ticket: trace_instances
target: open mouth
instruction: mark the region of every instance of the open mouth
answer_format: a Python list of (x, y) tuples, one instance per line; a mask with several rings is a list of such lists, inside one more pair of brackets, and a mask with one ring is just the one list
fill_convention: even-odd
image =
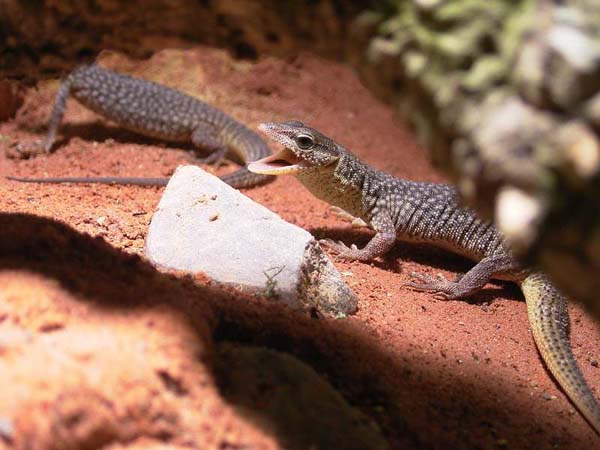
[(304, 167), (303, 161), (299, 158), (288, 148), (284, 148), (274, 154), (259, 160), (249, 163), (247, 167), (249, 171), (260, 174), (273, 175), (277, 175), (294, 174)]

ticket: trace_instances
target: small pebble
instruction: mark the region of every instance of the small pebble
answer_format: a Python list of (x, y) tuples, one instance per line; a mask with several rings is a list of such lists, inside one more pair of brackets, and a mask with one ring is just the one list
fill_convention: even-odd
[(508, 447), (508, 440), (506, 439), (497, 439), (496, 442), (496, 446), (502, 448)]

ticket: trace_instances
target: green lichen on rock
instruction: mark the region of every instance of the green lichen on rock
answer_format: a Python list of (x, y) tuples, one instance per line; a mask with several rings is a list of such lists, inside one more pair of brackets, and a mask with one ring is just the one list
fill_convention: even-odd
[(542, 266), (568, 294), (591, 305), (600, 317), (600, 280), (596, 275), (600, 270), (600, 215), (597, 211), (600, 201), (600, 3), (592, 0), (558, 2), (547, 0), (412, 0), (408, 1), (388, 1), (368, 22), (374, 34), (362, 56), (354, 58), (367, 83), (396, 104), (401, 112), (412, 121), (419, 136), (431, 152), (432, 160), (450, 174), (467, 202), (489, 217), (494, 217), (498, 226), (507, 236), (518, 253), (530, 263)]
[(393, 86), (394, 95), (400, 110), (413, 120), (421, 137), (439, 161), (447, 161), (447, 138), (465, 127), (461, 112), (509, 79), (511, 54), (516, 46), (515, 42), (524, 26), (522, 18), (532, 1), (512, 1), (494, 0), (418, 1), (387, 1), (387, 7), (380, 15), (376, 35), (369, 44), (364, 60), (365, 72), (378, 72), (382, 69), (387, 78), (383, 86)]

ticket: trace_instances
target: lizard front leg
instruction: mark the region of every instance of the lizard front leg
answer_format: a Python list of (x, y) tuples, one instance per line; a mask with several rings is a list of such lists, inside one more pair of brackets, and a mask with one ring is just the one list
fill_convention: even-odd
[(370, 224), (376, 232), (374, 236), (363, 249), (359, 249), (353, 243), (350, 248), (341, 242), (336, 242), (330, 239), (323, 239), (320, 242), (337, 253), (339, 258), (351, 260), (367, 261), (383, 255), (389, 251), (394, 246), (396, 239), (396, 230), (390, 218), (382, 215), (373, 219)]
[(428, 291), (433, 292), (447, 299), (455, 299), (469, 296), (480, 290), (497, 274), (517, 269), (517, 264), (512, 256), (504, 254), (499, 254), (486, 257), (481, 260), (458, 280), (453, 282), (448, 280), (439, 273), (435, 278), (428, 275), (412, 272), (411, 276), (421, 282), (406, 282), (404, 285), (420, 291)]
[(37, 140), (33, 142), (22, 143), (18, 143), (8, 156), (12, 158), (26, 159), (27, 158), (50, 152), (55, 142), (58, 129), (62, 121), (66, 108), (66, 103), (72, 88), (73, 80), (69, 78), (62, 82), (56, 96), (54, 105), (49, 120), (47, 134), (43, 140)]

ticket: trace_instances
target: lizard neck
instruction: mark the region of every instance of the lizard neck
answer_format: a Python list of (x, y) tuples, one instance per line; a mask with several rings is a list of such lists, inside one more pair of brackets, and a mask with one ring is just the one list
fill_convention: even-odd
[(298, 173), (297, 177), (312, 194), (322, 200), (341, 208), (354, 216), (369, 221), (364, 206), (363, 191), (364, 181), (373, 170), (367, 166), (350, 153), (344, 151), (336, 163), (326, 166), (315, 166), (305, 169)]

